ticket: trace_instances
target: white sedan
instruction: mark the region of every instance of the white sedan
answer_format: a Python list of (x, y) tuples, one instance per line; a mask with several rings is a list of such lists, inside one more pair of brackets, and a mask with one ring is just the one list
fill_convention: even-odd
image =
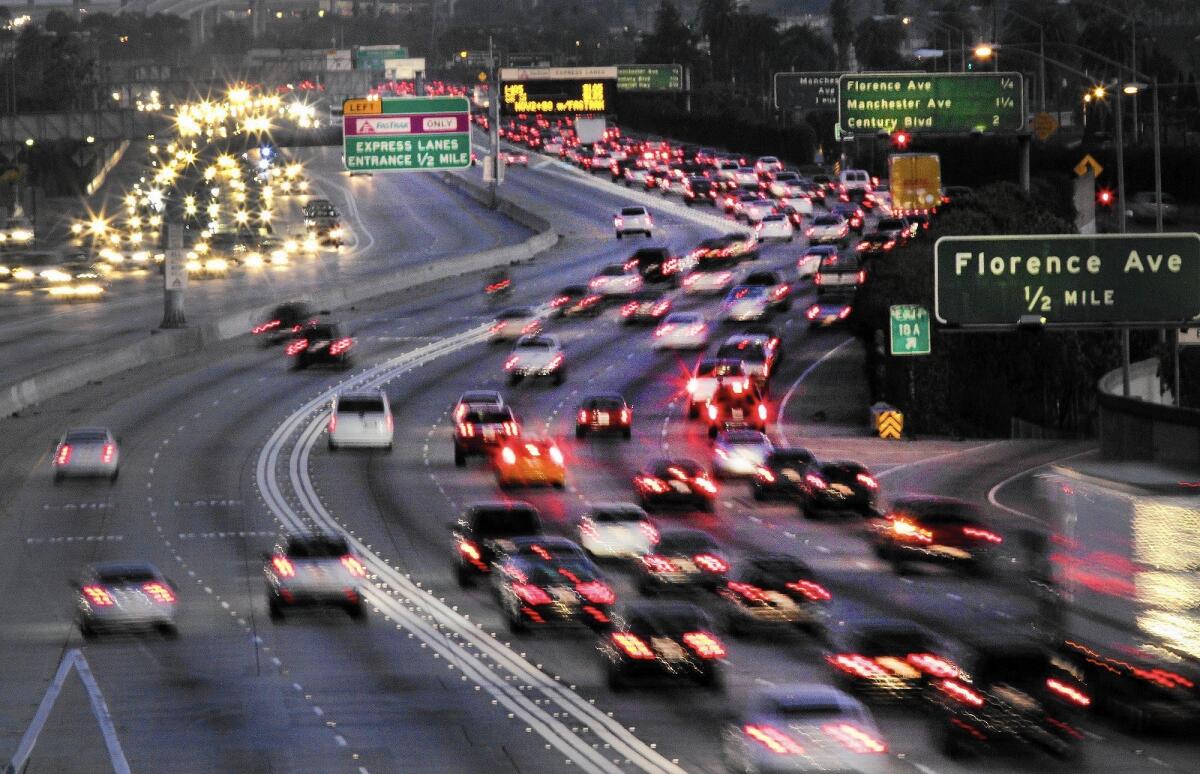
[(781, 199), (780, 204), (781, 208), (791, 208), (802, 215), (811, 217), (813, 214), (813, 204), (811, 199), (807, 196), (789, 196)]
[(515, 341), (521, 337), (538, 333), (542, 327), (542, 321), (538, 314), (530, 307), (514, 307), (500, 312), (489, 329), (489, 342), (496, 343), (506, 341)]
[(723, 320), (733, 322), (757, 321), (766, 318), (771, 312), (772, 302), (768, 288), (764, 286), (748, 285), (739, 285), (730, 290), (722, 304), (721, 315)]
[(717, 294), (726, 291), (732, 284), (734, 273), (729, 270), (719, 270), (715, 271), (693, 271), (683, 278), (683, 289), (686, 294)]
[(815, 217), (806, 233), (812, 244), (834, 243), (845, 244), (849, 238), (849, 223), (837, 213)]
[(759, 468), (763, 466), (768, 456), (774, 449), (773, 444), (765, 434), (754, 430), (734, 430), (719, 432), (714, 444), (712, 464), (714, 477), (719, 479), (734, 476), (753, 476)]
[(59, 483), (66, 477), (103, 477), (115, 482), (119, 473), (120, 454), (117, 442), (111, 431), (105, 428), (76, 428), (65, 433), (55, 448), (52, 461), (54, 473), (54, 482)]
[(637, 206), (623, 207), (620, 212), (613, 216), (614, 231), (618, 239), (622, 238), (625, 234), (640, 233), (648, 237), (652, 237), (653, 219), (645, 207)]
[(870, 713), (860, 701), (832, 687), (818, 684), (797, 684), (757, 688), (750, 695), (745, 713), (741, 721), (726, 728), (722, 737), (723, 758), (731, 771), (754, 772), (860, 772), (864, 774), (879, 774), (892, 770), (888, 747)]
[(756, 228), (759, 239), (763, 241), (770, 239), (786, 241), (790, 242), (794, 239), (795, 231), (791, 221), (786, 215), (778, 214), (770, 214), (763, 218)]
[(651, 552), (658, 539), (658, 531), (643, 509), (635, 505), (622, 503), (601, 503), (593, 506), (588, 514), (581, 518), (578, 525), (579, 545), (595, 558), (639, 558)]
[(595, 294), (606, 297), (623, 296), (630, 296), (641, 290), (643, 286), (643, 279), (635, 266), (627, 268), (625, 264), (616, 263), (605, 266), (589, 282), (589, 289)]
[(797, 261), (797, 273), (799, 278), (804, 279), (815, 277), (823, 261), (827, 258), (837, 256), (838, 250), (836, 246), (830, 245), (816, 245), (807, 249)]
[(756, 224), (761, 222), (770, 215), (775, 214), (775, 209), (776, 205), (773, 200), (764, 198), (741, 202), (737, 210), (738, 214), (750, 224)]
[(654, 348), (675, 350), (688, 349), (702, 350), (708, 345), (709, 327), (707, 322), (701, 315), (694, 313), (674, 313), (667, 316), (654, 330)]
[(503, 365), (508, 375), (510, 384), (515, 384), (525, 377), (549, 377), (556, 386), (562, 384), (565, 378), (564, 352), (557, 338), (553, 336), (541, 335), (529, 335), (518, 340), (512, 353)]

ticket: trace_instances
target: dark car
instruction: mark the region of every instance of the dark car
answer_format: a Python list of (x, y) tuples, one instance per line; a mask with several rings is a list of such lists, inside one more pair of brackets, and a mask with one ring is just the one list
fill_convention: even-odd
[(932, 224), (932, 218), (930, 214), (926, 212), (910, 214), (908, 217), (912, 225), (912, 231), (915, 238), (923, 238), (927, 236)]
[(714, 691), (722, 688), (722, 663), (726, 655), (725, 647), (716, 635), (710, 617), (698, 606), (684, 602), (635, 602), (626, 607), (617, 626), (603, 637), (598, 646), (610, 690), (623, 690), (631, 680), (637, 679), (694, 681)]
[(603, 296), (592, 292), (586, 285), (573, 285), (562, 288), (550, 302), (553, 316), (559, 318), (577, 316), (598, 316), (603, 310)]
[(804, 476), (809, 468), (815, 461), (814, 455), (808, 449), (795, 447), (789, 448), (776, 447), (767, 457), (764, 464), (759, 469), (752, 480), (754, 499), (760, 501), (780, 499), (799, 501), (803, 495)]
[(714, 204), (720, 187), (716, 182), (702, 175), (693, 175), (685, 179), (683, 189), (683, 201), (689, 206), (696, 203)]
[(1115, 720), (1135, 733), (1154, 732), (1178, 732), (1194, 728), (1200, 717), (1200, 673), (1195, 664), (1179, 660), (1172, 654), (1154, 654), (1147, 649), (1131, 650), (1112, 643), (1080, 642), (1078, 637), (1064, 641), (1060, 649), (1082, 667), (1084, 677), (1096, 700), (1095, 710)]
[(856, 246), (856, 250), (864, 258), (873, 258), (884, 257), (897, 247), (898, 241), (893, 234), (878, 231), (874, 231), (864, 235)]
[(673, 256), (669, 248), (663, 247), (646, 247), (636, 251), (626, 264), (636, 266), (644, 282), (651, 283), (668, 283), (678, 286), (680, 274), (680, 263), (678, 258)]
[(468, 456), (477, 455), (487, 456), (497, 450), (507, 440), (520, 434), (520, 425), (510, 406), (469, 406), (464, 415), (456, 422), (454, 430), (454, 458), (456, 466), (464, 467)]
[(970, 503), (950, 498), (927, 496), (910, 496), (895, 500), (885, 515), (872, 524), (871, 541), (876, 554), (891, 564), (896, 573), (905, 573), (913, 563), (947, 565), (957, 567), (970, 574), (985, 574), (997, 549), (1004, 542), (1003, 538), (986, 520), (980, 509)]
[(858, 620), (831, 633), (825, 660), (833, 674), (835, 684), (842, 689), (873, 702), (913, 702), (923, 700), (927, 689), (941, 680), (960, 676), (958, 668), (945, 654), (946, 648), (924, 627), (905, 619), (877, 618)]
[(911, 222), (905, 217), (882, 218), (877, 222), (875, 230), (880, 233), (888, 235), (896, 240), (898, 246), (903, 246), (913, 235), (913, 227)]
[(740, 285), (749, 286), (760, 286), (768, 288), (770, 304), (775, 309), (782, 312), (788, 311), (791, 306), (791, 288), (777, 272), (766, 270), (749, 272), (743, 279)]
[(858, 204), (852, 203), (838, 203), (833, 205), (830, 211), (840, 214), (846, 219), (849, 224), (851, 231), (858, 234), (862, 234), (864, 229), (865, 216), (862, 209)]
[(632, 410), (620, 394), (608, 394), (587, 396), (580, 404), (577, 412), (576, 437), (582, 439), (588, 434), (603, 433), (617, 433), (627, 440), (631, 438)]
[(253, 335), (264, 345), (276, 343), (288, 339), (300, 331), (303, 326), (313, 319), (314, 313), (309, 305), (304, 302), (288, 302), (274, 307), (264, 321), (254, 326), (252, 330)]
[(299, 370), (315, 364), (323, 364), (336, 365), (347, 370), (352, 364), (352, 352), (355, 342), (344, 325), (339, 322), (318, 320), (311, 320), (298, 331), (294, 333), (285, 350), (287, 355), (292, 358), (293, 368)]
[(543, 535), (543, 527), (538, 510), (528, 503), (517, 501), (476, 503), (469, 506), (458, 521), (450, 526), (455, 541), (454, 554), (455, 577), (461, 587), (473, 586), (477, 577), (489, 575), (497, 555), (513, 548), (512, 538)]
[(1000, 640), (973, 644), (970, 652), (959, 660), (960, 677), (938, 680), (929, 694), (932, 699), (930, 719), (942, 752), (953, 759), (982, 749), (1040, 749), (1062, 759), (1073, 760), (1079, 755), (1084, 734), (1077, 721), (1092, 700), (1080, 677), (1080, 668), (1036, 642)]
[(600, 570), (575, 543), (562, 537), (541, 536), (512, 540), (513, 547), (498, 559), (493, 576), (493, 584), (510, 632), (521, 633), (532, 627), (583, 625), (596, 630), (608, 629), (611, 621), (610, 613), (617, 600), (617, 595)]
[(634, 484), (642, 506), (647, 511), (673, 507), (683, 507), (709, 512), (714, 511), (717, 488), (712, 481), (706, 468), (691, 460), (679, 459), (659, 459), (635, 475)]
[(973, 189), (967, 186), (953, 185), (943, 187), (942, 196), (942, 204), (938, 211), (945, 212), (959, 207), (973, 195)]
[(758, 260), (758, 240), (752, 235), (741, 233), (731, 233), (722, 236), (703, 240), (689, 255), (689, 260), (693, 262), (696, 271), (707, 271), (735, 266), (743, 260)]
[(844, 324), (852, 313), (855, 296), (854, 291), (843, 290), (820, 295), (817, 299), (805, 312), (805, 317), (808, 321), (810, 328), (825, 327), (830, 327)]
[(723, 622), (728, 632), (735, 635), (748, 629), (783, 625), (800, 628), (818, 637), (822, 636), (831, 595), (825, 587), (815, 580), (812, 570), (804, 561), (785, 554), (767, 554), (748, 557), (738, 564), (718, 593), (721, 602)]
[(660, 290), (650, 289), (644, 289), (634, 293), (620, 308), (620, 314), (623, 321), (626, 325), (641, 324), (654, 324), (659, 322), (669, 314), (673, 307), (673, 303), (670, 297)]
[(878, 483), (867, 468), (860, 463), (851, 461), (829, 461), (812, 464), (806, 472), (802, 484), (802, 490), (798, 503), (802, 515), (806, 518), (814, 518), (827, 513), (854, 513), (864, 516), (872, 515), (878, 490)]
[(671, 528), (660, 531), (659, 540), (652, 553), (645, 554), (638, 565), (636, 583), (639, 593), (646, 595), (669, 589), (695, 590), (699, 588), (715, 590), (724, 584), (731, 565), (723, 550), (713, 537), (703, 530), (683, 528)]

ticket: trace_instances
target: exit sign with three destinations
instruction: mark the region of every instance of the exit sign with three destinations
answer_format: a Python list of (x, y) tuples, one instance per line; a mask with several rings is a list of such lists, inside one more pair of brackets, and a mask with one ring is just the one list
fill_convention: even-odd
[(1178, 323), (1200, 319), (1200, 234), (1193, 233), (1151, 234), (1078, 235), (962, 236), (939, 238), (934, 247), (935, 316), (939, 323), (961, 325), (1015, 326), (1024, 317), (1041, 317), (1047, 325), (1084, 325)]
[(466, 97), (407, 97), (409, 98), (349, 99), (343, 103), (343, 139), (344, 165), (347, 170), (368, 172), (387, 171), (465, 169), (471, 165), (471, 147), (469, 102)]
[(837, 128), (842, 135), (858, 135), (904, 131), (923, 134), (1014, 133), (1025, 127), (1024, 91), (1021, 73), (938, 74), (922, 73), (863, 73), (842, 75), (839, 80), (838, 101), (839, 120)]

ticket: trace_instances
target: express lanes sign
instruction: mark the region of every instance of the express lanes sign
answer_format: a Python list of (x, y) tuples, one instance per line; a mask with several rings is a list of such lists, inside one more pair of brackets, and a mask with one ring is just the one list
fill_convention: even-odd
[(942, 324), (1014, 326), (1030, 315), (1044, 319), (1046, 325), (1080, 325), (1178, 323), (1200, 319), (1200, 233), (1150, 234), (1076, 235), (960, 236), (939, 238), (934, 247), (935, 318)]
[(345, 168), (350, 171), (386, 171), (464, 169), (471, 165), (469, 102), (465, 97), (413, 97), (409, 98), (362, 99), (346, 100), (343, 106), (343, 143)]

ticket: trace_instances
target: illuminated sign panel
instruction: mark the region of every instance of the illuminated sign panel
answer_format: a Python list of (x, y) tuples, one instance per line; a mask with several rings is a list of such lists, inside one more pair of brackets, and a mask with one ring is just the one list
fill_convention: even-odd
[(501, 112), (505, 115), (540, 113), (552, 115), (558, 114), (605, 113), (611, 111), (611, 99), (616, 89), (616, 79), (533, 79), (529, 80), (503, 81)]
[(1022, 77), (1020, 73), (953, 74), (864, 73), (842, 75), (839, 80), (838, 110), (839, 116), (838, 130), (844, 135), (891, 133), (902, 130), (914, 133), (946, 134), (987, 133), (1011, 133), (1023, 130), (1025, 123)]

